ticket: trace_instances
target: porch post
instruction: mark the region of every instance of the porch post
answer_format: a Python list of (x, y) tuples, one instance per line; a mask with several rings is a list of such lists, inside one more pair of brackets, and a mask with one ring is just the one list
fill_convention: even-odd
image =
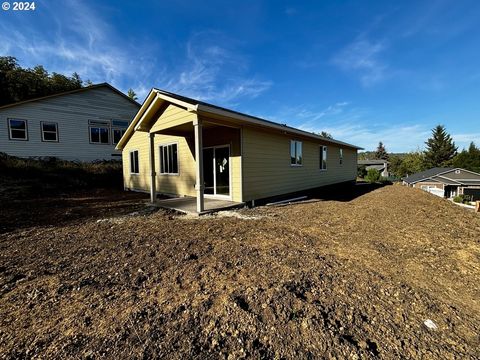
[(195, 187), (196, 191), (196, 201), (197, 213), (200, 213), (204, 211), (204, 185), (203, 162), (203, 149), (202, 128), (202, 124), (201, 120), (197, 118), (193, 121), (194, 131), (195, 144), (196, 174), (196, 183)]
[(151, 203), (155, 203), (156, 199), (156, 182), (155, 161), (155, 151), (154, 140), (155, 134), (153, 133), (149, 133), (149, 140), (150, 150), (149, 152), (151, 176), (150, 187), (150, 197)]

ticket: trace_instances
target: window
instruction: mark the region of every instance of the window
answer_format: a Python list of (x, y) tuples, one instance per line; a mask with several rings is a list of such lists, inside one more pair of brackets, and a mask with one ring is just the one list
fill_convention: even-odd
[(301, 166), (303, 162), (302, 149), (302, 143), (301, 141), (291, 140), (290, 145), (291, 166)]
[(113, 144), (118, 144), (121, 138), (125, 133), (128, 126), (128, 121), (116, 120), (112, 120), (112, 140)]
[(9, 131), (9, 136), (11, 140), (28, 140), (27, 120), (15, 119), (8, 119)]
[(109, 129), (106, 127), (90, 127), (90, 142), (96, 144), (109, 144)]
[(138, 150), (135, 150), (130, 152), (130, 173), (133, 174), (139, 174), (139, 154)]
[(127, 129), (117, 129), (113, 128), (112, 130), (112, 134), (113, 144), (118, 144), (118, 143), (123, 135), (125, 134), (126, 130)]
[(51, 122), (41, 122), (42, 140), (42, 141), (47, 142), (58, 142), (58, 127), (57, 123)]
[(89, 120), (89, 129), (90, 143), (97, 144), (110, 144), (110, 121), (96, 120)]
[(164, 145), (160, 146), (160, 174), (178, 174), (178, 146), (175, 142), (175, 144)]
[(327, 146), (320, 146), (320, 157), (319, 168), (322, 170), (326, 170), (327, 168)]
[(343, 150), (341, 147), (339, 150), (339, 163), (342, 164), (343, 164)]

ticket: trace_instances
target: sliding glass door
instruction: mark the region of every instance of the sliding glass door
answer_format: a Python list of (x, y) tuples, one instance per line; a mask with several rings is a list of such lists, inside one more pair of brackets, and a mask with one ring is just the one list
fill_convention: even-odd
[(230, 149), (229, 145), (224, 145), (220, 146), (210, 147), (203, 149), (203, 167), (204, 173), (205, 195), (212, 195), (222, 197), (230, 197)]

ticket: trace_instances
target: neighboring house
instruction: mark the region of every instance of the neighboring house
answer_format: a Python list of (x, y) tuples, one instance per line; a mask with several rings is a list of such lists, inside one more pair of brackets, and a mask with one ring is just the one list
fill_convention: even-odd
[(125, 189), (150, 191), (152, 201), (156, 200), (156, 193), (196, 197), (198, 213), (204, 210), (204, 196), (240, 202), (245, 202), (337, 183), (352, 182), (356, 180), (357, 146), (326, 138), (304, 131), (153, 88), (117, 146), (118, 150), (123, 150), (124, 178)]
[(467, 170), (459, 168), (431, 168), (431, 169), (411, 175), (402, 179), (404, 184), (412, 187), (416, 187), (442, 197), (450, 198), (460, 194), (469, 195), (473, 197), (473, 200), (480, 200), (480, 174)]
[(123, 135), (130, 122), (139, 109), (140, 105), (107, 83), (103, 83), (61, 93), (11, 104), (0, 107), (0, 152), (19, 157), (55, 157), (67, 160), (87, 161), (116, 159), (120, 160), (121, 152), (115, 150), (115, 146)]
[(383, 177), (387, 177), (389, 176), (388, 167), (388, 162), (387, 160), (383, 160), (379, 159), (381, 160), (358, 160), (357, 165), (360, 166), (364, 166), (367, 171), (370, 169), (374, 169), (378, 170)]

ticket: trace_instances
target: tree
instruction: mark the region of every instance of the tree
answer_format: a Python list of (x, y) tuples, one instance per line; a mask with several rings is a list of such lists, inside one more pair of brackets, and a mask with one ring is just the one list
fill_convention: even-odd
[(426, 169), (425, 162), (425, 156), (424, 152), (418, 151), (407, 153), (400, 164), (397, 168), (394, 173), (395, 176), (400, 177), (405, 177), (412, 174), (422, 171)]
[(379, 171), (377, 169), (371, 168), (372, 169), (368, 169), (367, 174), (364, 179), (371, 183), (374, 183), (380, 180), (381, 175)]
[(135, 101), (139, 98), (137, 96), (133, 89), (130, 88), (127, 93), (127, 96), (131, 99)]
[(375, 159), (388, 160), (389, 158), (389, 156), (383, 143), (380, 141), (375, 152)]
[(333, 137), (330, 133), (323, 131), (321, 131), (320, 136), (325, 137), (323, 138), (333, 139)]
[(471, 171), (480, 172), (480, 150), (472, 141), (469, 146), (468, 150), (465, 149), (461, 152), (457, 154), (453, 160), (453, 166), (466, 169)]
[(432, 137), (425, 142), (426, 146), (425, 156), (425, 160), (427, 167), (443, 167), (452, 165), (452, 161), (457, 153), (457, 148), (450, 135), (446, 131), (445, 127), (442, 125), (437, 125), (432, 131)]
[(61, 92), (78, 89), (82, 87), (82, 81), (79, 75), (75, 73), (70, 77), (56, 73), (49, 74), (47, 70), (42, 66), (38, 65), (33, 68), (22, 68), (18, 63), (16, 57), (6, 56), (0, 56), (0, 106), (37, 97), (46, 96)]

